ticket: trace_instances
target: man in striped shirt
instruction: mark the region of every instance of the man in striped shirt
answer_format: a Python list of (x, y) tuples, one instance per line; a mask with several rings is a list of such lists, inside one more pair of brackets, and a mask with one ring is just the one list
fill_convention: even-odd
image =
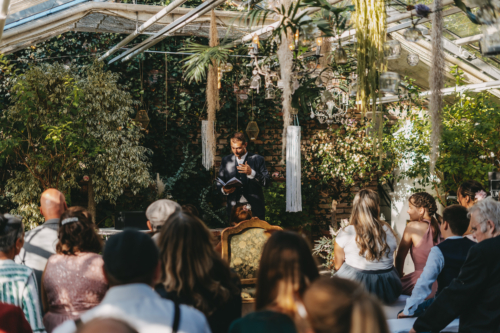
[(13, 261), (14, 257), (18, 254), (24, 243), (24, 227), (21, 219), (8, 214), (0, 215), (0, 302), (11, 304), (19, 307), (23, 310), (24, 314), (34, 333), (45, 333), (36, 280), (33, 270), (23, 265), (17, 264)]

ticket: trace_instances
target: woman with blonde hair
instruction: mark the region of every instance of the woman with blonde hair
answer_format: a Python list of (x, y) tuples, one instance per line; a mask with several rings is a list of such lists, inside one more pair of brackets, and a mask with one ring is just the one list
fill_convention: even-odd
[(301, 299), (306, 289), (319, 275), (316, 262), (312, 256), (310, 247), (304, 238), (295, 232), (285, 231), (278, 231), (273, 233), (263, 248), (257, 279), (256, 302), (256, 311), (234, 322), (231, 326), (229, 333), (251, 333), (255, 332), (264, 333), (296, 333), (295, 321), (299, 318), (297, 304)]
[(334, 262), (337, 276), (360, 282), (370, 292), (376, 295), (386, 304), (391, 304), (400, 296), (402, 287), (400, 279), (393, 265), (395, 251), (397, 247), (397, 239), (391, 227), (385, 222), (380, 219), (380, 200), (378, 195), (374, 190), (362, 189), (355, 197), (349, 225), (340, 231), (335, 240), (334, 251), (335, 255)]
[(355, 282), (335, 277), (331, 278), (323, 277), (314, 282), (305, 293), (303, 303), (310, 329), (305, 331), (308, 333), (389, 333), (388, 325), (381, 306), (377, 299), (365, 291), (362, 286)]
[(241, 311), (242, 307), (240, 282), (238, 276), (230, 271), (229, 267), (214, 250), (212, 235), (210, 231), (200, 219), (192, 215), (182, 212), (169, 218), (161, 230), (159, 241), (160, 254), (163, 264), (163, 284), (154, 288), (162, 297), (180, 304), (190, 305), (204, 313), (210, 326), (212, 333), (226, 333), (232, 321), (241, 317)]

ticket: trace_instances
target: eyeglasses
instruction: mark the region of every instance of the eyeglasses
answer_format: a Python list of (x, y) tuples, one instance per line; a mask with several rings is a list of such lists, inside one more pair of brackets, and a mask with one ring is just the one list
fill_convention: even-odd
[(487, 220), (484, 220), (480, 222), (475, 225), (476, 226), (471, 227), (471, 233), (473, 234), (478, 231), (477, 227), (483, 223), (487, 222)]

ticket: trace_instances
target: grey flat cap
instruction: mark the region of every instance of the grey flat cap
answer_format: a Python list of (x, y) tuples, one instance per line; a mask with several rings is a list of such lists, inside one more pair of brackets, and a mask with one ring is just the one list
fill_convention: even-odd
[(154, 202), (147, 208), (146, 212), (146, 216), (153, 226), (160, 226), (164, 224), (168, 219), (173, 214), (181, 212), (181, 206), (177, 203), (171, 200), (166, 199), (162, 199)]

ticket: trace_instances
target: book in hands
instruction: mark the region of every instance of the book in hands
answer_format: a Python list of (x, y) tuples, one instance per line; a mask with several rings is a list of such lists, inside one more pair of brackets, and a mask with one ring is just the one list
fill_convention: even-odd
[(229, 189), (241, 187), (243, 186), (242, 182), (238, 179), (234, 177), (232, 178), (226, 182), (223, 181), (219, 178), (217, 178), (217, 182), (227, 189)]

